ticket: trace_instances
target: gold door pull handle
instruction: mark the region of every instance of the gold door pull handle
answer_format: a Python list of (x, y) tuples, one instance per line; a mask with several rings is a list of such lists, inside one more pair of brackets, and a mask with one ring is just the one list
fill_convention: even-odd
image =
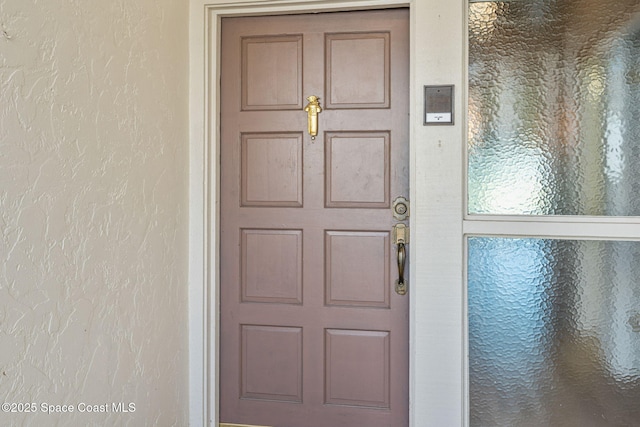
[(308, 132), (312, 140), (315, 139), (318, 132), (318, 115), (322, 110), (322, 109), (319, 103), (319, 99), (316, 95), (312, 95), (306, 98), (309, 102), (304, 109), (308, 114)]

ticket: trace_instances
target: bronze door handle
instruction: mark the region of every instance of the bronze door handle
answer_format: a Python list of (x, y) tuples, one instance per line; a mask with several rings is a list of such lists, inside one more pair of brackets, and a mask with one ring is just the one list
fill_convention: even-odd
[(404, 243), (398, 243), (397, 248), (397, 257), (398, 275), (398, 279), (395, 284), (395, 290), (397, 294), (401, 295), (405, 295), (407, 292), (407, 287), (405, 282), (404, 273), (406, 256), (405, 245)]

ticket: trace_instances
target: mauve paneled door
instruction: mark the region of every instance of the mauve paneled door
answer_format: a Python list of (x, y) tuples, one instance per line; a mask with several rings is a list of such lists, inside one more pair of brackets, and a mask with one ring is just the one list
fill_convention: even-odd
[[(396, 10), (222, 19), (221, 87), (221, 236), (220, 245), (221, 293), (220, 422), (283, 427), (401, 427), (408, 426), (408, 295), (398, 296), (393, 287), (398, 276), (391, 207), (394, 197), (408, 196), (409, 160), (408, 92), (409, 88), (408, 10)], [(319, 132), (314, 140), (307, 132), (306, 98), (312, 94), (320, 97)]]

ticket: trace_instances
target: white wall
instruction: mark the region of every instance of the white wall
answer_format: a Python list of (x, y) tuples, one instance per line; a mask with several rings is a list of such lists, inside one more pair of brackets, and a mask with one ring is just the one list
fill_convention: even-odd
[[(37, 403), (37, 414), (0, 414), (0, 425), (119, 425), (186, 425), (188, 420), (187, 265), (188, 177), (188, 2), (171, 0), (0, 0), (0, 402)], [(41, 412), (41, 403), (74, 405), (76, 413), (48, 415)], [(77, 413), (79, 403), (109, 405), (109, 413), (87, 414)], [(135, 403), (135, 412), (119, 414), (112, 412), (111, 402)]]

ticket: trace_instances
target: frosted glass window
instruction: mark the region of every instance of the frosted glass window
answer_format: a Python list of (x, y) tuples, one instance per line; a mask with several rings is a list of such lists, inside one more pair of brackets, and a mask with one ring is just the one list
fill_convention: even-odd
[(640, 426), (640, 242), (497, 238), (468, 238), (468, 310), (470, 427), (552, 426)]
[(577, 215), (640, 216), (640, 72), (640, 1), (636, 0), (513, 0), (500, 2), (472, 2), (469, 7), (468, 207), (471, 214)]

